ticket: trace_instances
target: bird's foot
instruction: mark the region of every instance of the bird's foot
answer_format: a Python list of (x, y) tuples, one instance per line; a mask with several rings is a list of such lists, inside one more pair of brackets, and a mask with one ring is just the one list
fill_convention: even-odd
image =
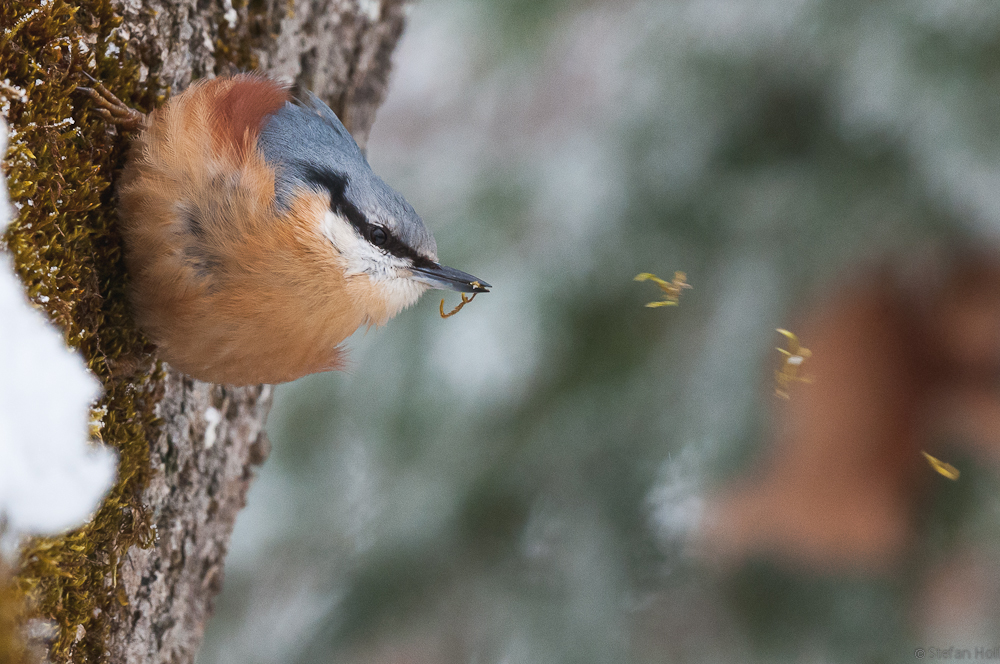
[(128, 106), (98, 81), (88, 74), (92, 81), (92, 87), (77, 86), (76, 90), (87, 95), (98, 106), (94, 110), (107, 121), (126, 130), (134, 131), (144, 126), (146, 119), (144, 114)]

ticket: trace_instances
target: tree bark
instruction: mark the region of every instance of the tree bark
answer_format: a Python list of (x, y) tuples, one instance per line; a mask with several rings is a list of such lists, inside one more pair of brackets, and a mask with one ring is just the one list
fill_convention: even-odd
[[(106, 642), (108, 663), (193, 662), (223, 578), (223, 563), (236, 515), (244, 505), (253, 465), (263, 463), (270, 447), (263, 427), (271, 402), (271, 387), (234, 388), (198, 382), (168, 369), (165, 391), (157, 412), (163, 423), (157, 439), (150, 442), (153, 477), (142, 498), (152, 515), (157, 538), (151, 549), (131, 548), (121, 566), (120, 582), (127, 604)], [(391, 53), (404, 27), (403, 0), (267, 0), (263, 8), (233, 7), (229, 0), (125, 0), (119, 7), (124, 20), (118, 29), (129, 41), (129, 55), (142, 61), (140, 75), (180, 92), (194, 79), (211, 76), (227, 66), (219, 50), (249, 47), (262, 72), (313, 90), (336, 110), (363, 147), (387, 85)]]

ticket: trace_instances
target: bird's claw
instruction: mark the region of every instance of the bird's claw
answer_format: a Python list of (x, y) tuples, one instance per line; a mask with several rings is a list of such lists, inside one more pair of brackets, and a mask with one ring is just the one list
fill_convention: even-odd
[(96, 104), (95, 112), (108, 122), (127, 130), (137, 130), (145, 124), (146, 116), (138, 111), (128, 106), (102, 84), (84, 71), (84, 75), (91, 79), (93, 87), (78, 86), (76, 90), (86, 95)]

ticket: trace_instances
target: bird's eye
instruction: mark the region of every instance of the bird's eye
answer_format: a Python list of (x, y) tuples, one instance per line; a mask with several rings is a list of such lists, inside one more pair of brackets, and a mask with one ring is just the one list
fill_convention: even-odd
[(381, 247), (385, 244), (388, 238), (386, 231), (378, 227), (374, 227), (370, 232), (370, 241), (373, 245)]

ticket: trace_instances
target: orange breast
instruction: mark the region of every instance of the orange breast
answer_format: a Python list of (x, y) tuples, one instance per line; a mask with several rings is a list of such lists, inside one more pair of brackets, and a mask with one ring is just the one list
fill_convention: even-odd
[(288, 91), (270, 80), (249, 74), (197, 84), (150, 115), (147, 127), (135, 142), (117, 194), (131, 282), (130, 294), (137, 323), (158, 347), (161, 357), (181, 371), (201, 380), (233, 384), (276, 383), (340, 366), (338, 344), (361, 325), (372, 322), (352, 292), (358, 291), (357, 277), (346, 279), (339, 255), (320, 233), (319, 222), (330, 204), (320, 193), (302, 192), (285, 212), (274, 205), (274, 173), (254, 146), (263, 123), (288, 100)]

